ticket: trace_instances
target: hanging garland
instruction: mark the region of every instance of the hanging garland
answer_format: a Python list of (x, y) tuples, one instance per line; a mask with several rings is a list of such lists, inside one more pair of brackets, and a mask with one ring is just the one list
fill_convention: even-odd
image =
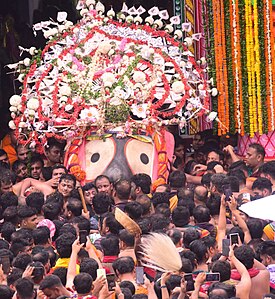
[(262, 1), (258, 1), (258, 26), (259, 48), (260, 70), (260, 86), (261, 94), (260, 99), (261, 97), (262, 113), (262, 117), (263, 133), (267, 134), (268, 130), (268, 107), (266, 99), (267, 98), (266, 87), (266, 65), (265, 44), (265, 37), (264, 16), (264, 2), (261, 0)]
[(228, 88), (229, 116), (229, 129), (230, 133), (235, 133), (235, 117), (236, 111), (235, 113), (234, 96), (234, 78), (232, 62), (233, 62), (231, 48), (232, 50), (232, 46), (231, 41), (232, 40), (231, 31), (232, 24), (231, 19), (231, 12), (230, 14), (231, 9), (230, 0), (224, 0), (224, 13), (225, 19), (224, 17), (225, 30), (226, 60), (227, 66)]

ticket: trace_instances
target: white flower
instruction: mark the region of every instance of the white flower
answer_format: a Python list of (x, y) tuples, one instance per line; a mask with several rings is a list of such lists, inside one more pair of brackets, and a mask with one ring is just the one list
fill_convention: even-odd
[(21, 121), (20, 123), (19, 121), (19, 128), (25, 128), (27, 126), (25, 122)]
[(99, 119), (99, 113), (97, 109), (98, 108), (92, 107), (88, 108), (86, 108), (81, 111), (80, 116), (79, 114), (80, 119), (88, 121), (94, 122)]
[(28, 115), (30, 116), (34, 116), (35, 114), (35, 110), (31, 109), (28, 110)]
[(165, 29), (168, 33), (172, 33), (174, 29), (172, 25), (171, 24), (167, 24), (165, 27)]
[(82, 16), (83, 16), (88, 13), (88, 9), (84, 8), (85, 9), (81, 9), (80, 14)]
[(98, 51), (103, 54), (106, 54), (111, 50), (112, 46), (109, 41), (104, 41), (100, 43), (98, 47)]
[(144, 118), (142, 119), (146, 118), (146, 112), (148, 105), (149, 104), (142, 104), (136, 105), (138, 104), (134, 104), (131, 106), (131, 110), (133, 114), (139, 118)]
[(10, 129), (15, 130), (16, 128), (16, 126), (13, 120), (9, 121), (8, 125)]
[(59, 94), (62, 96), (70, 96), (71, 94), (71, 90), (70, 86), (66, 84), (66, 85), (61, 86), (59, 90)]
[(65, 25), (59, 25), (58, 27), (58, 31), (61, 33), (65, 31), (66, 29)]
[(97, 12), (99, 12), (104, 13), (105, 9), (105, 6), (99, 1), (98, 1), (95, 8)]
[(157, 19), (159, 20), (154, 21), (154, 23), (158, 28), (162, 28), (163, 27), (163, 23), (161, 19)]
[(151, 25), (155, 22), (154, 21), (153, 17), (149, 16), (150, 17), (146, 17), (145, 22), (146, 23), (149, 25)]
[(14, 95), (10, 98), (9, 103), (10, 101), (10, 105), (14, 106), (18, 107), (17, 106), (21, 104), (21, 97), (18, 95)]
[(66, 21), (65, 24), (65, 28), (68, 29), (73, 26), (73, 22), (69, 21)]
[(9, 111), (12, 112), (17, 112), (17, 110), (18, 110), (16, 106), (10, 106)]
[(217, 88), (212, 88), (211, 91), (211, 95), (214, 97), (218, 95), (218, 91)]
[(199, 90), (203, 90), (204, 86), (203, 84), (199, 84), (198, 87)]
[(132, 23), (133, 21), (133, 16), (129, 15), (126, 17), (126, 22), (128, 23)]
[(95, 0), (86, 0), (86, 4), (87, 6), (94, 5), (95, 5)]
[(143, 83), (146, 79), (146, 75), (141, 71), (135, 71), (133, 75), (133, 80), (138, 83)]
[(65, 106), (65, 111), (69, 112), (69, 111), (73, 109), (74, 106), (70, 104), (69, 104)]
[(116, 80), (115, 75), (111, 73), (107, 72), (103, 74), (101, 78), (102, 78), (103, 83), (105, 87), (111, 87)]
[(142, 22), (142, 18), (140, 16), (136, 16), (134, 19), (134, 23), (139, 24), (143, 23)]
[(37, 53), (37, 51), (35, 47), (31, 47), (29, 50), (29, 52), (32, 56)]
[(109, 104), (113, 106), (117, 106), (121, 104), (122, 103), (120, 98), (114, 97), (110, 99)]
[(172, 91), (177, 94), (179, 94), (184, 93), (185, 89), (185, 86), (182, 81), (177, 81), (173, 83), (172, 86)]
[(192, 45), (193, 41), (194, 40), (190, 37), (186, 37), (184, 40), (184, 41), (188, 47)]
[(23, 62), (25, 66), (29, 66), (30, 64), (30, 59), (29, 58), (25, 58), (23, 61)]
[(177, 39), (181, 39), (183, 35), (181, 30), (177, 29), (174, 33), (174, 35)]
[(34, 110), (37, 110), (39, 107), (39, 100), (35, 98), (32, 98), (28, 100), (27, 104), (27, 108)]
[(18, 77), (18, 81), (22, 83), (24, 80), (24, 74), (20, 74)]
[(112, 18), (115, 16), (115, 12), (112, 7), (107, 13), (107, 16), (111, 18)]
[(214, 121), (217, 117), (217, 112), (213, 111), (209, 113), (207, 117), (207, 119), (209, 122)]
[(68, 98), (65, 96), (61, 96), (59, 100), (59, 102), (60, 102), (63, 103), (61, 102), (66, 103)]

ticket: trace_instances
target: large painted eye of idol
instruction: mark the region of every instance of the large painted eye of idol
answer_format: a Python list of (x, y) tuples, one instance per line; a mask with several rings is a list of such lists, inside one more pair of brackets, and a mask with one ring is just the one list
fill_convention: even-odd
[(87, 140), (85, 149), (86, 153), (85, 158), (87, 180), (94, 180), (99, 175), (104, 174), (111, 178), (112, 182), (122, 178), (129, 179), (133, 174), (140, 173), (145, 173), (152, 176), (154, 147), (151, 138), (142, 136), (119, 138), (117, 138), (113, 135), (111, 135), (104, 140), (101, 139)]

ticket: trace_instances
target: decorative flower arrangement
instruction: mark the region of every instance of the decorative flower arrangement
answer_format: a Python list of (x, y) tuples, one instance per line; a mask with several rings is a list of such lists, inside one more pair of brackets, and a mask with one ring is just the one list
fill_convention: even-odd
[(111, 8), (104, 17), (105, 8), (102, 3), (91, 0), (81, 0), (78, 5), (82, 19), (75, 25), (66, 20), (67, 13), (58, 13), (57, 23), (50, 21), (34, 25), (35, 30), (42, 30), (45, 37), (50, 39), (42, 52), (33, 47), (27, 50), (33, 57), (13, 65), (18, 73), (18, 79), (23, 82), (22, 92), (21, 96), (15, 95), (10, 98), (12, 120), (9, 125), (16, 130), (17, 137), (25, 142), (34, 142), (38, 145), (44, 144), (48, 136), (64, 139), (92, 133), (101, 134), (110, 131), (114, 131), (126, 134), (138, 133), (150, 130), (158, 130), (163, 126), (170, 124), (186, 124), (191, 118), (210, 113), (209, 102), (209, 94), (217, 93), (216, 89), (211, 91), (205, 78), (206, 66), (203, 59), (196, 61), (188, 48), (198, 36), (181, 41), (186, 25), (185, 23), (182, 31), (177, 29), (172, 36), (175, 25), (180, 23), (179, 17), (169, 17), (167, 11), (161, 11), (156, 7), (149, 10), (149, 15), (143, 25), (141, 16), (145, 11), (143, 7), (129, 9), (124, 5), (117, 17)]

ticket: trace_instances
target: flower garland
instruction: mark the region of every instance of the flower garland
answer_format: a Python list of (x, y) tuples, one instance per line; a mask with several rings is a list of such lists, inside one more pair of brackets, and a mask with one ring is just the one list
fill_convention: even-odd
[(260, 0), (262, 1), (258, 1), (258, 27), (259, 47), (260, 69), (260, 83), (261, 95), (262, 111), (263, 133), (267, 134), (268, 130), (268, 122), (269, 116), (268, 109), (270, 109), (269, 105), (267, 105), (266, 81), (266, 64), (265, 43), (265, 36), (264, 15), (264, 1)]
[(239, 15), (238, 0), (232, 0), (230, 9), (231, 15), (231, 25), (233, 29), (232, 42), (232, 53), (234, 64), (233, 73), (234, 71), (234, 80), (235, 82), (234, 87), (235, 103), (236, 111), (235, 109), (236, 121), (236, 126), (238, 133), (242, 135), (244, 134), (243, 113), (242, 96), (241, 91), (241, 74), (240, 45), (240, 32)]
[(267, 91), (268, 107), (270, 107), (269, 113), (270, 117), (269, 126), (269, 131), (273, 131), (275, 123), (274, 122), (274, 94), (275, 96), (273, 80), (275, 80), (274, 73), (273, 65), (274, 63), (272, 60), (272, 52), (274, 48), (274, 44), (273, 37), (271, 37), (271, 4), (269, 0), (265, 0), (264, 19), (265, 28), (266, 40), (266, 52), (267, 64), (266, 62), (267, 70), (266, 69), (267, 76), (266, 81)]
[(253, 8), (254, 22), (254, 46), (255, 58), (255, 62), (254, 66), (255, 66), (256, 86), (256, 90), (257, 110), (258, 130), (259, 134), (262, 135), (263, 133), (262, 109), (261, 94), (261, 87), (260, 72), (260, 68), (259, 43), (259, 39), (258, 34), (259, 36), (258, 28), (259, 24), (258, 23), (258, 0), (254, 0)]
[(243, 114), (243, 119), (244, 129), (245, 133), (249, 133), (250, 127), (249, 105), (248, 98), (248, 83), (247, 64), (246, 43), (246, 30), (245, 23), (246, 25), (245, 4), (245, 0), (239, 0), (238, 4), (239, 12), (240, 35), (240, 42), (241, 64), (242, 84), (242, 88), (241, 92), (242, 92)]
[[(76, 26), (64, 19), (64, 13), (60, 13), (58, 23), (52, 21), (39, 23), (35, 28), (42, 31), (50, 40), (42, 52), (37, 52), (30, 61), (26, 61), (26, 68), (20, 63), (17, 71), (24, 77), (22, 95), (11, 101), (12, 118), (11, 127), (16, 127), (18, 139), (34, 140), (37, 145), (43, 145), (49, 136), (64, 140), (84, 135), (88, 132), (100, 135), (109, 130), (127, 133), (146, 131), (150, 127), (157, 131), (164, 125), (185, 123), (198, 116), (210, 113), (209, 98), (211, 90), (205, 78), (205, 64), (198, 63), (190, 52), (194, 36), (186, 38), (181, 44), (182, 31), (176, 30), (173, 36), (172, 20), (165, 26), (165, 30), (160, 30), (164, 22), (169, 17), (165, 11), (157, 12), (153, 9), (156, 20), (150, 16), (144, 21), (148, 23), (142, 26), (139, 15), (133, 19), (129, 9), (126, 22), (122, 22), (122, 14), (118, 15), (116, 21), (114, 12), (109, 11), (106, 18), (102, 12), (102, 5), (94, 5), (88, 0), (82, 2), (81, 14), (82, 18)], [(78, 167), (75, 172), (80, 173)]]
[(229, 122), (229, 129), (230, 133), (235, 133), (235, 116), (236, 114), (234, 102), (234, 79), (232, 61), (233, 63), (232, 52), (232, 40), (231, 29), (232, 25), (231, 16), (232, 15), (231, 10), (230, 0), (225, 0), (224, 3), (224, 21), (225, 27), (224, 25), (225, 33), (225, 41), (226, 59), (227, 67), (228, 89), (228, 99), (229, 105), (228, 109), (229, 117), (228, 116)]

